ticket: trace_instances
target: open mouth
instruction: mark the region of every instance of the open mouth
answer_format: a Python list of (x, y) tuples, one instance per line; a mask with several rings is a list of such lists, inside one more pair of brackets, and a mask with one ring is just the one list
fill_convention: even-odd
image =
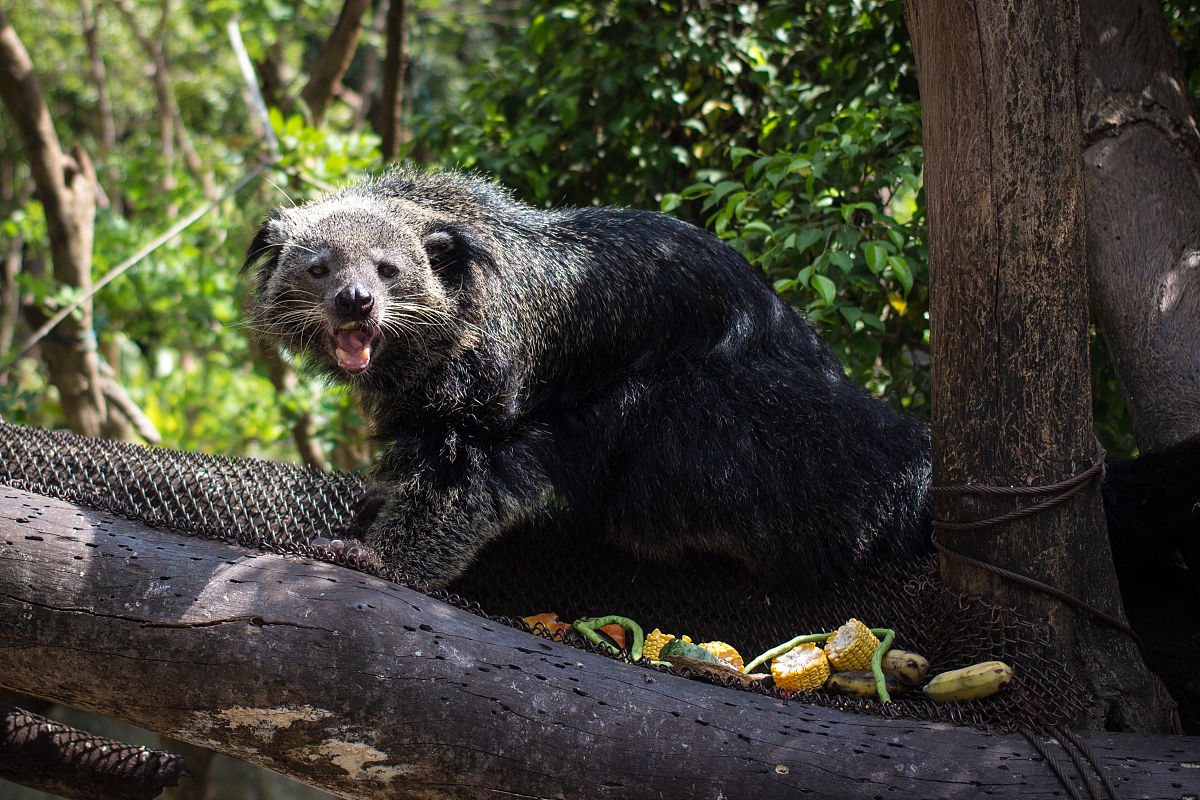
[(380, 335), (372, 328), (361, 322), (349, 322), (338, 327), (332, 333), (332, 345), (338, 366), (351, 374), (358, 374), (366, 370), (369, 365), (373, 352)]

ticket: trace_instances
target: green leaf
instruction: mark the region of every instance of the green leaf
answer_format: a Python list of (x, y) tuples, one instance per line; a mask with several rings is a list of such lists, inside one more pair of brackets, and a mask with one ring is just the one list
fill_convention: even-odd
[(911, 290), (913, 285), (913, 275), (909, 264), (906, 258), (898, 256), (891, 256), (887, 260), (892, 271), (903, 287), (906, 296)]
[(797, 233), (793, 242), (790, 246), (795, 249), (798, 253), (802, 253), (814, 244), (818, 242), (823, 241), (826, 235), (824, 231), (818, 228), (808, 228)]
[(730, 155), (734, 169), (737, 168), (745, 158), (754, 154), (754, 151), (748, 148), (736, 146), (730, 149)]
[(850, 256), (844, 251), (836, 250), (829, 253), (829, 260), (845, 273), (849, 273), (852, 268), (852, 262)]
[(866, 243), (862, 248), (868, 268), (874, 275), (879, 275), (888, 266), (887, 254), (884, 248), (878, 243)]
[(719, 202), (726, 194), (739, 188), (740, 184), (735, 181), (725, 180), (718, 183), (712, 190), (712, 198), (715, 202)]
[(817, 274), (813, 276), (811, 283), (812, 288), (817, 291), (820, 296), (823, 305), (828, 306), (832, 305), (837, 293), (837, 288), (833, 281), (824, 275)]

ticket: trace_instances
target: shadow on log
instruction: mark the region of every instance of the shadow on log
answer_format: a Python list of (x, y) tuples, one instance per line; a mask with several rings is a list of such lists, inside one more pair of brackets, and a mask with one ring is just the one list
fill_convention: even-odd
[[(1032, 742), (1020, 736), (840, 712), (716, 686), (637, 667), (514, 630), (369, 575), (301, 558), (279, 556), (165, 531), (18, 490), (0, 488), (0, 673), (1, 686), (121, 720), (275, 770), (342, 797), (465, 798), (508, 796), (592, 798), (776, 797), (791, 792), (819, 798), (923, 797), (1060, 797), (1064, 787)], [(1124, 797), (1182, 797), (1200, 792), (1200, 739), (1101, 733), (1081, 737)]]

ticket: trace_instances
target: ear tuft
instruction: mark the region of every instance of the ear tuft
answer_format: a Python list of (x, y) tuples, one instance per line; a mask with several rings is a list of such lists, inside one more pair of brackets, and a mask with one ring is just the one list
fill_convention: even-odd
[(423, 245), (432, 263), (440, 257), (448, 254), (455, 248), (455, 240), (453, 235), (449, 230), (440, 229), (427, 234), (423, 240)]
[(278, 208), (273, 210), (260, 227), (249, 245), (241, 270), (243, 274), (249, 271), (257, 264), (261, 264), (260, 273), (267, 274), (274, 270), (279, 258), (279, 248), (287, 239), (283, 212)]
[(431, 230), (421, 240), (433, 271), (446, 278), (460, 273), (473, 263), (486, 265), (491, 263), (490, 254), (480, 241), (478, 236), (470, 226), (463, 223), (448, 223)]

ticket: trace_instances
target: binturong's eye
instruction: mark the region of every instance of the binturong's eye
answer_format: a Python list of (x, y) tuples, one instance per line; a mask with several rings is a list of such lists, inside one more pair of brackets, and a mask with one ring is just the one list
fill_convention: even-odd
[(388, 279), (396, 277), (400, 271), (394, 264), (387, 262), (380, 262), (377, 267), (378, 274), (383, 278)]
[(324, 262), (316, 262), (309, 267), (307, 271), (311, 276), (318, 278), (329, 276), (329, 268)]

